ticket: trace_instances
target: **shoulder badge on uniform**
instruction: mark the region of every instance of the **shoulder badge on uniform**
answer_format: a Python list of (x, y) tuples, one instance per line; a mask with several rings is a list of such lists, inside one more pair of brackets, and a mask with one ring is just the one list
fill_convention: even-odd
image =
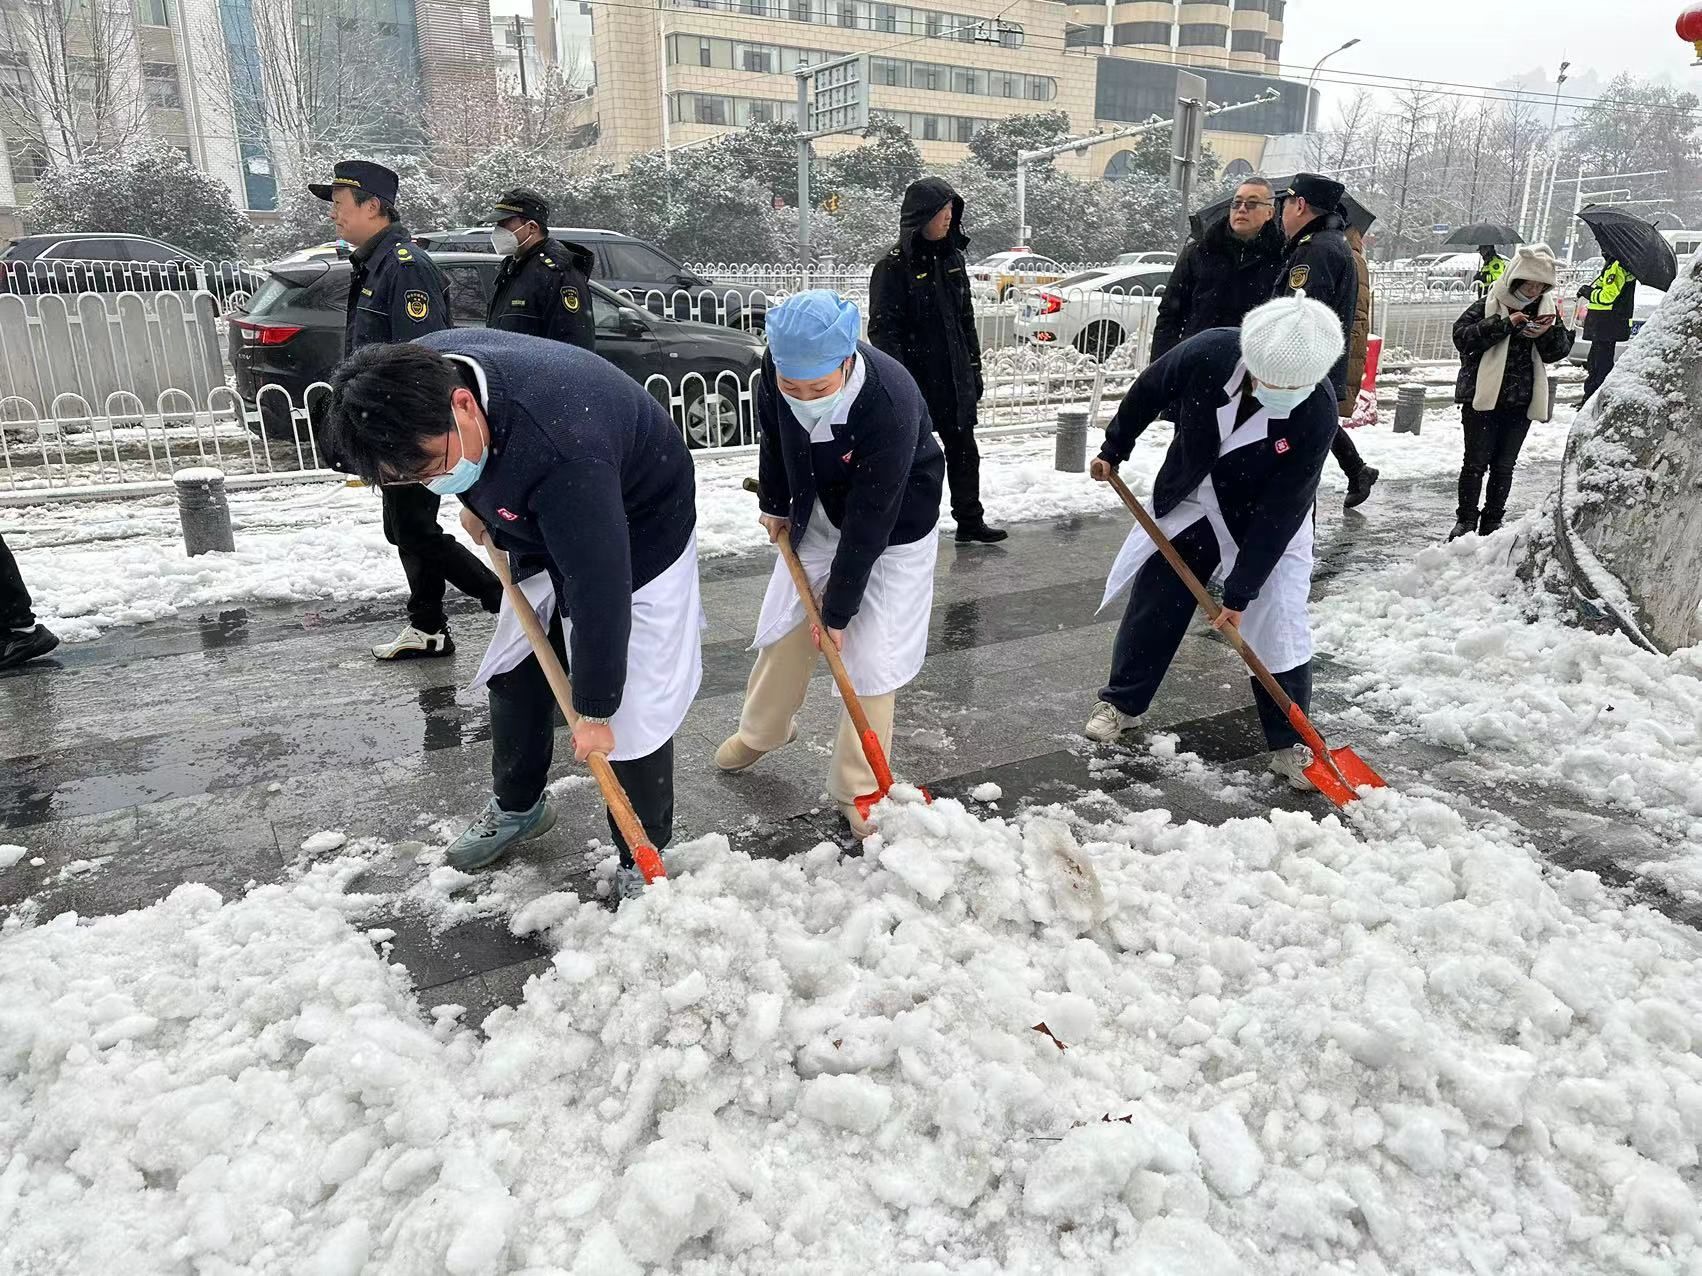
[(1296, 290), (1303, 288), (1309, 279), (1309, 265), (1297, 265), (1290, 270), (1288, 278), (1288, 288)]
[(510, 300), (509, 306), (523, 308), (528, 304), (525, 298), (515, 298)]
[(421, 290), (410, 290), (405, 295), (405, 305), (407, 317), (416, 322), (426, 319), (430, 311), (430, 306), (428, 294)]
[(577, 313), (582, 305), (578, 289), (573, 286), (562, 287), (560, 295), (563, 306), (569, 313)]
[(543, 264), (550, 269), (555, 269), (555, 264), (552, 258), (546, 255), (541, 255)]
[(1297, 241), (1301, 244), (1304, 244), (1310, 241), (1313, 236), (1310, 232)]
[(411, 250), (407, 245), (397, 245), (397, 259), (404, 262), (410, 262), (414, 259)]

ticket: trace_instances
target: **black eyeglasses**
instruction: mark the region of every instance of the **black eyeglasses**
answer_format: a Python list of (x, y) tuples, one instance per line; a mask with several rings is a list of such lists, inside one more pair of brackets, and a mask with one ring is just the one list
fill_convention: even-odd
[(1238, 199), (1231, 199), (1230, 206), (1232, 210), (1243, 210), (1250, 211), (1266, 207), (1271, 207), (1273, 202), (1253, 199)]

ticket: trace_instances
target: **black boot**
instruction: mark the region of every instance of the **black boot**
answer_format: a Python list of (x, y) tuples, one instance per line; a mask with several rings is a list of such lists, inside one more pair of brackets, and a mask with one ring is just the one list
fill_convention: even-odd
[(1475, 515), (1471, 518), (1460, 517), (1446, 538), (1450, 542), (1468, 534), (1475, 534), (1477, 530), (1477, 519)]
[(20, 630), (0, 631), (0, 670), (9, 669), (47, 654), (59, 645), (59, 639), (43, 625), (37, 624), (30, 629)]
[(1363, 503), (1369, 497), (1373, 486), (1380, 476), (1380, 471), (1375, 467), (1365, 465), (1350, 479), (1348, 491), (1344, 503), (1344, 509), (1352, 509)]
[(970, 524), (959, 523), (954, 537), (958, 544), (980, 543), (985, 544), (992, 544), (1004, 541), (1008, 538), (1008, 532), (1003, 529), (991, 526), (983, 521), (978, 523)]
[(1480, 535), (1486, 536), (1500, 529), (1504, 521), (1506, 506), (1513, 482), (1513, 472), (1491, 471), (1488, 480), (1484, 506), (1477, 528)]

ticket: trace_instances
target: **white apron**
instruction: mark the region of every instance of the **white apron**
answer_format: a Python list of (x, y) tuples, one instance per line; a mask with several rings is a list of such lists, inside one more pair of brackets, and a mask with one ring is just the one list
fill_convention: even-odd
[[(632, 760), (648, 756), (676, 734), (702, 682), (701, 636), (708, 624), (700, 600), (695, 533), (682, 553), (665, 571), (633, 593), (625, 691), (620, 708), (609, 721), (617, 744), (610, 760)], [(468, 690), (478, 690), (493, 677), (517, 667), (531, 652), (530, 644), (505, 593), (497, 624), (480, 667)], [(556, 604), (553, 582), (547, 572), (539, 572), (519, 584), (547, 632)], [(572, 622), (563, 616), (564, 641), (571, 644)]]
[[(886, 547), (872, 567), (859, 610), (845, 631), (842, 657), (855, 690), (861, 696), (878, 696), (899, 690), (919, 673), (925, 658), (933, 595), (933, 579), (938, 550), (938, 525), (912, 544)], [(776, 551), (776, 560), (760, 613), (752, 650), (770, 647), (805, 622), (805, 613), (787, 566)], [(818, 500), (796, 553), (818, 600), (824, 588), (841, 539)], [(865, 379), (864, 359), (859, 355), (835, 413), (809, 431), (812, 442), (831, 442), (833, 425), (844, 425)]]
[[(1274, 674), (1303, 666), (1313, 655), (1307, 612), (1312, 575), (1314, 538), (1312, 520), (1308, 517), (1293, 536), (1252, 604), (1245, 610), (1240, 635)], [(1219, 545), (1222, 572), (1227, 576), (1235, 566), (1239, 550), (1226, 525), (1210, 474), (1157, 524), (1170, 540), (1203, 519), (1209, 523)], [(1263, 407), (1237, 429), (1234, 424), (1240, 396), (1236, 391), (1246, 374), (1245, 364), (1239, 364), (1225, 389), (1232, 399), (1218, 410), (1220, 457), (1240, 448), (1267, 439), (1271, 415)], [(1130, 532), (1113, 563), (1099, 609), (1103, 611), (1131, 582), (1157, 547), (1138, 523)]]

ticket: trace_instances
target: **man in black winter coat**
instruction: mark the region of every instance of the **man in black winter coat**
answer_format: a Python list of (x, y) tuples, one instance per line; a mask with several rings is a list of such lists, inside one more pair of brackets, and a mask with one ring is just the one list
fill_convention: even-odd
[[(369, 161), (338, 161), (330, 183), (310, 184), (309, 191), (331, 205), (331, 218), (341, 238), (355, 244), (346, 310), (345, 356), (374, 345), (404, 342), (452, 327), (445, 280), (428, 253), (416, 246), (394, 210), (399, 182), (393, 170)], [(385, 539), (395, 546), (408, 584), (408, 623), (394, 640), (371, 648), (374, 657), (384, 661), (447, 656), (454, 652), (443, 604), (448, 583), (479, 601), (486, 611), (497, 611), (503, 594), (495, 575), (437, 523), (441, 497), (425, 487), (408, 485), (381, 490)], [(332, 465), (342, 466), (333, 450)]]
[(487, 220), (494, 225), (493, 244), (505, 258), (494, 285), (487, 322), (489, 328), (542, 337), (594, 351), (594, 321), (588, 275), (594, 260), (589, 250), (548, 237), (549, 208), (537, 193), (521, 188), (503, 193)]
[[(1329, 379), (1339, 401), (1346, 397), (1348, 353), (1352, 340), (1359, 283), (1353, 251), (1345, 235), (1346, 222), (1340, 208), (1346, 189), (1341, 183), (1317, 174), (1299, 173), (1285, 190), (1278, 192), (1282, 230), (1288, 241), (1274, 295), (1282, 298), (1303, 290), (1307, 296), (1330, 307), (1340, 317), (1346, 346)], [(1339, 428), (1331, 450), (1349, 482), (1349, 504), (1358, 504), (1377, 475), (1366, 465), (1346, 430)]]
[(957, 543), (992, 543), (1005, 540), (1007, 532), (987, 524), (979, 490), (979, 453), (974, 434), (982, 389), (981, 353), (973, 311), (964, 249), (970, 241), (961, 228), (964, 202), (947, 182), (934, 176), (910, 184), (902, 202), (900, 238), (893, 248), (875, 264), (871, 276), (868, 340), (876, 347), (899, 361), (917, 382), (943, 447)]
[(1274, 221), (1274, 192), (1263, 178), (1251, 178), (1237, 186), (1226, 221), (1212, 223), (1200, 237), (1185, 243), (1160, 299), (1149, 360), (1157, 360), (1179, 342), (1213, 327), (1238, 327), (1247, 311), (1270, 299), (1285, 250), (1284, 236)]

